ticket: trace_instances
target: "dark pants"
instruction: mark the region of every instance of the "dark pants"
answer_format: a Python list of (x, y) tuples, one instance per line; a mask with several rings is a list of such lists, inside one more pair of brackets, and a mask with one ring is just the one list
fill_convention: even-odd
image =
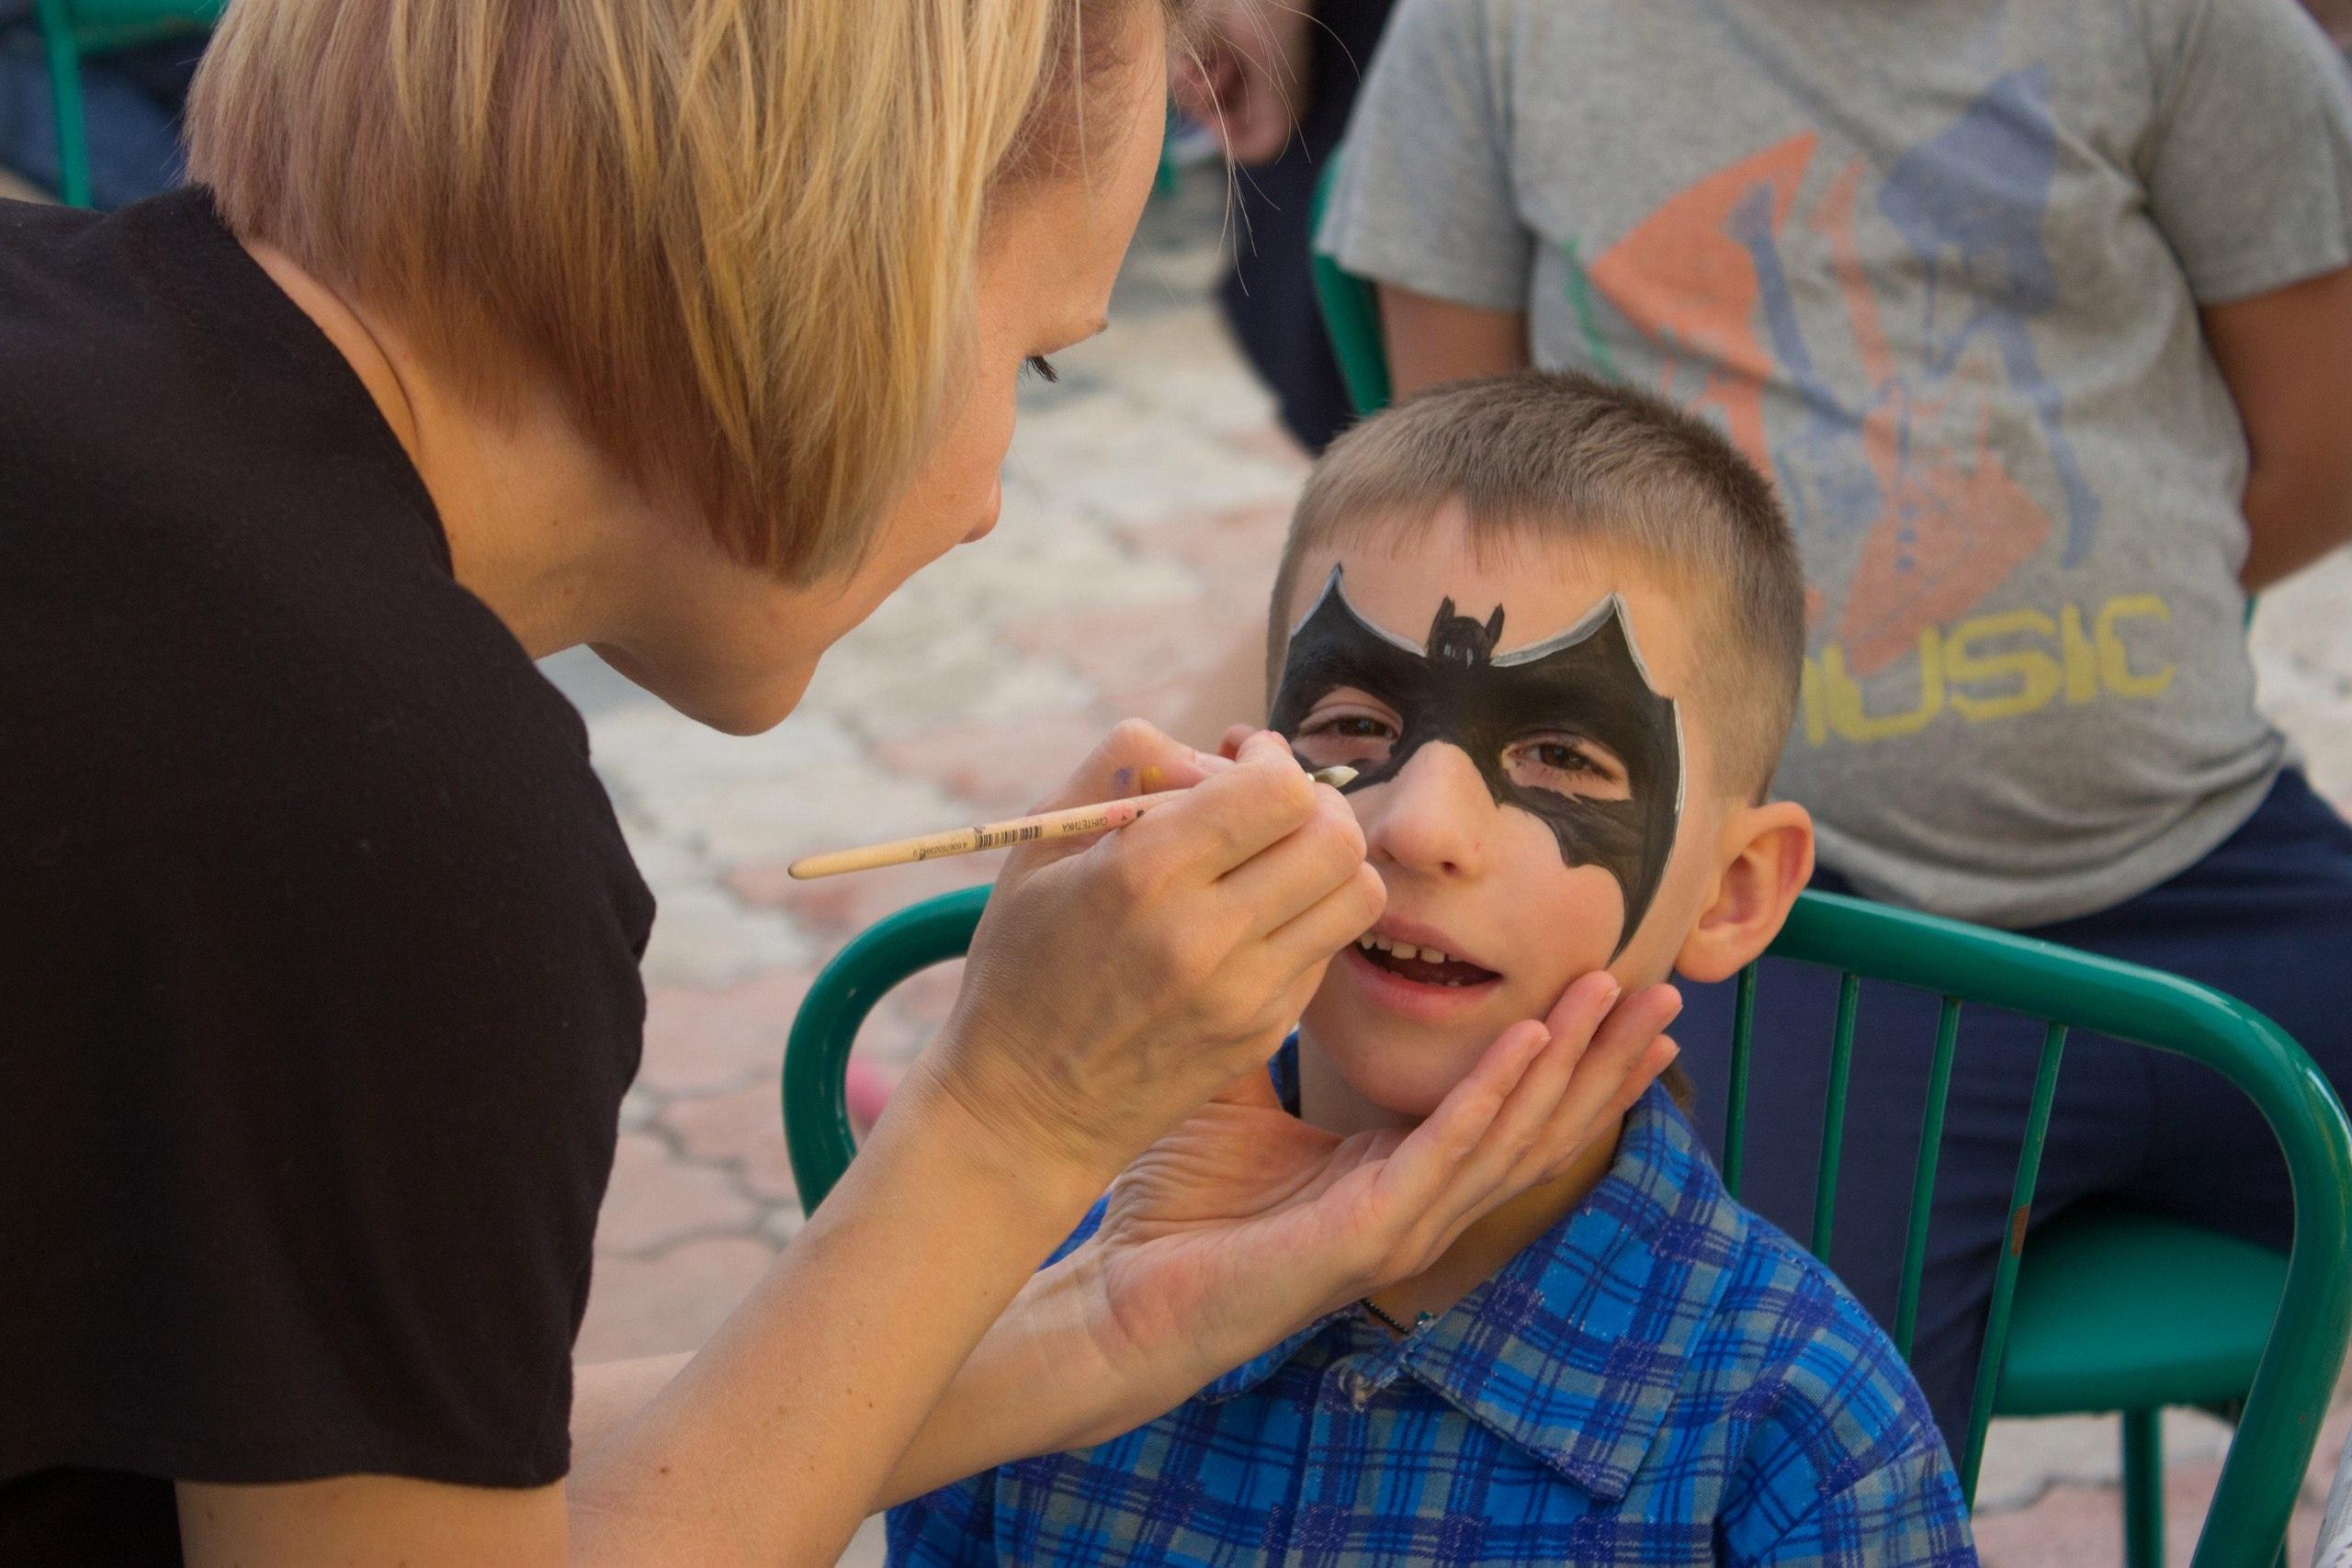
[(1338, 146), (1393, 0), (1325, 0), (1315, 6), (1309, 95), (1297, 134), (1283, 153), (1271, 164), (1238, 171), (1237, 252), (1233, 269), (1219, 287), (1219, 303), (1245, 355), (1275, 394), (1281, 422), (1310, 453), (1317, 453), (1354, 418), (1317, 313), (1312, 287), (1310, 211), (1313, 189), (1329, 156)]
[[(2352, 998), (2344, 983), (2352, 945), (2352, 829), (2290, 771), (2236, 834), (2179, 875), (2111, 909), (2036, 929), (2028, 934), (2187, 976), (2242, 998), (2278, 1023), (2309, 1052), (2341, 1096), (2352, 1088)], [(2283, 1157), (2259, 1112), (2213, 1071), (2182, 1057), (2078, 1032), (2066, 1044), (2032, 1214), (2038, 1224), (2086, 1196), (2105, 1195), (2284, 1249), (2293, 1217)], [(1985, 1009), (1963, 1009), (1911, 1361), (1949, 1440), (1964, 1435), (1974, 1370), (2042, 1036), (2041, 1023)], [(1882, 1324), (1892, 1325), (1939, 1000), (1925, 993), (1868, 982), (1861, 989), (1830, 1262)], [(1801, 1240), (1808, 1237), (1838, 978), (1833, 972), (1767, 960), (1758, 976), (1743, 1201)], [(1696, 1121), (1719, 1148), (1728, 1069), (1732, 987), (1685, 987), (1688, 1007), (1675, 1032), (1701, 1096)], [(1826, 872), (1815, 887), (1850, 891)]]

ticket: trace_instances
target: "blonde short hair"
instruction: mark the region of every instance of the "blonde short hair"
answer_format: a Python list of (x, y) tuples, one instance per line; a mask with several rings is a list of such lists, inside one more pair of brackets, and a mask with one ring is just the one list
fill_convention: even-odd
[(974, 278), (989, 195), (1077, 134), (1079, 91), (1136, 0), (235, 0), (202, 61), (188, 104), (188, 164), (239, 237), (278, 246), (318, 277), (389, 314), (429, 359), (496, 410), (532, 375), (551, 381), (590, 436), (640, 489), (695, 507), (729, 555), (789, 581), (807, 582), (855, 564), (887, 503), (925, 453), (969, 340)]

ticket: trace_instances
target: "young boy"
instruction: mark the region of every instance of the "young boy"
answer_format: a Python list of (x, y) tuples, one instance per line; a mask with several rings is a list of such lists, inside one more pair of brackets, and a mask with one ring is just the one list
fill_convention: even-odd
[[(2311, 784), (2256, 702), (2245, 598), (2352, 538), (2352, 85), (2342, 60), (2291, 0), (1838, 4), (1821, 0), (1400, 0), (1357, 105), (1320, 244), (1377, 284), (1395, 388), (1518, 368), (1584, 369), (1653, 390), (1714, 421), (1777, 485), (1807, 572), (1810, 609), (1801, 700), (1774, 787), (1814, 812), (1825, 872), (1815, 886), (2030, 934), (2219, 987), (2277, 1021), (2352, 1096), (2352, 1023), (2335, 969), (2305, 955), (2352, 949), (2352, 826)], [(2041, 1168), (2035, 1222), (2100, 1197), (2286, 1249), (2294, 1220), (2278, 1144), (2252, 1103), (2199, 1064), (2079, 1032), (2071, 1039)], [(1912, 1364), (1948, 1432), (1966, 1418), (1995, 1275), (2011, 1243), (2011, 1184), (2043, 1038), (2038, 1021), (1972, 1009), (1948, 1117)], [(1883, 1321), (1894, 1314), (1939, 998), (1873, 981), (1858, 1003), (1879, 1045), (1852, 1063), (1833, 1266)], [(1828, 970), (1766, 964), (1755, 993), (1755, 1037), (1773, 1043), (1777, 1070), (1751, 1085), (1744, 1198), (1782, 1224), (1811, 1215), (1815, 1141), (1841, 982)], [(1730, 987), (1690, 987), (1680, 1024), (1685, 1065), (1714, 1105), (1729, 1086)]]
[[(1810, 818), (1765, 793), (1796, 695), (1804, 593), (1786, 525), (1766, 484), (1711, 428), (1650, 398), (1577, 377), (1529, 375), (1451, 385), (1412, 400), (1341, 437), (1307, 484), (1272, 597), (1272, 722), (1309, 766), (1355, 766), (1350, 791), (1389, 901), (1379, 925), (1333, 963), (1274, 1076), (1301, 1116), (1335, 1133), (1408, 1124), (1429, 1113), (1503, 1026), (1545, 1013), (1572, 981), (1603, 968), (1621, 987), (1731, 976), (1769, 943), (1812, 866)], [(1574, 1170), (1478, 1223), (1427, 1273), (1315, 1324), (1145, 1427), (1090, 1450), (1013, 1463), (897, 1509), (889, 1522), (893, 1561), (916, 1563), (1973, 1563), (1969, 1525), (1944, 1446), (1906, 1370), (1877, 1327), (1824, 1267), (1732, 1201), (1669, 1093), (1655, 1086)]]

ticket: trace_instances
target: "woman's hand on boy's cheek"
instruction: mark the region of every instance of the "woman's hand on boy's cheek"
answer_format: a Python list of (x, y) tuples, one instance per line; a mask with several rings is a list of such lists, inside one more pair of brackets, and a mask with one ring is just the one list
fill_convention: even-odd
[[(1441, 1199), (1431, 1213), (1445, 1227), (1429, 1258), (1432, 1263), (1473, 1220), (1500, 1201), (1565, 1173), (1598, 1137), (1614, 1138), (1625, 1111), (1679, 1051), (1664, 1032), (1682, 1009), (1681, 994), (1669, 985), (1652, 985), (1626, 994), (1607, 971), (1595, 971), (1568, 987), (1541, 1025), (1550, 1038), (1511, 1088), (1476, 1151), (1456, 1174), (1452, 1204)], [(1466, 1087), (1477, 1081), (1502, 1045), (1501, 1040), (1423, 1127), (1444, 1117)]]
[(1674, 988), (1657, 985), (1621, 998), (1611, 977), (1598, 972), (1571, 987), (1546, 1020), (1510, 1025), (1420, 1127), (1335, 1137), (1284, 1111), (1263, 1071), (1247, 1074), (1147, 1152), (1114, 1185), (1102, 1228), (1061, 1267), (1093, 1280), (1098, 1345), (1116, 1364), (1152, 1380), (1168, 1405), (1324, 1314), (1430, 1267), (1471, 1223), (1529, 1189), (1558, 1176), (1598, 1138), (1614, 1139), (1625, 1111), (1678, 1051), (1663, 1032), (1681, 1005)]
[(1315, 1246), (1317, 1200), (1358, 1165), (1380, 1153), (1369, 1139), (1346, 1140), (1301, 1121), (1282, 1107), (1265, 1069), (1250, 1070), (1141, 1156), (1113, 1184), (1097, 1233), (1056, 1268), (1089, 1283), (1095, 1345), (1114, 1370), (1108, 1382), (1156, 1390), (1156, 1409), (1122, 1411), (1122, 1423), (1093, 1436), (1097, 1441), (1155, 1416), (1320, 1313), (1325, 1293), (1312, 1258), (1297, 1257), (1295, 1248)]
[(1434, 1264), (1471, 1224), (1527, 1190), (1559, 1177), (1597, 1138), (1614, 1138), (1625, 1112), (1679, 1052), (1663, 1031), (1681, 1009), (1680, 994), (1668, 986), (1650, 986), (1625, 997), (1607, 972), (1594, 972), (1569, 987), (1542, 1024), (1525, 1021), (1506, 1028), (1474, 1068), (1382, 1164), (1362, 1228), (1375, 1244), (1359, 1273), (1343, 1285), (1333, 1305), (1418, 1274)]
[[(1612, 997), (1599, 1022), (1590, 1028), (1591, 1043), (1580, 1051), (1561, 1052), (1561, 1041), (1577, 1039), (1577, 1026), (1563, 1016), (1573, 1003), (1580, 1010), (1589, 1004), (1575, 1000), (1576, 986), (1564, 995), (1546, 1024), (1555, 1033), (1555, 1045), (1530, 1073), (1537, 1081), (1538, 1104), (1551, 1089), (1538, 1075), (1554, 1071), (1565, 1077), (1553, 1115), (1537, 1140), (1532, 1155), (1547, 1181), (1561, 1178), (1597, 1137), (1615, 1138), (1624, 1113), (1680, 1052), (1678, 1044), (1665, 1032), (1684, 1008), (1681, 993), (1670, 984), (1655, 984), (1619, 995), (1612, 980), (1608, 989)], [(1565, 1059), (1555, 1066), (1548, 1059), (1558, 1052)]]

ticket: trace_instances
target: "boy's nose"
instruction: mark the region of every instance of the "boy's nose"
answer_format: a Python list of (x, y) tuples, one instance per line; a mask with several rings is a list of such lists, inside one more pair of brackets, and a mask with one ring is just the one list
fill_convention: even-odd
[(1452, 743), (1431, 742), (1422, 746), (1381, 792), (1384, 797), (1365, 825), (1368, 852), (1403, 869), (1446, 876), (1474, 876), (1484, 869), (1488, 826), (1495, 806), (1483, 776), (1466, 753)]

